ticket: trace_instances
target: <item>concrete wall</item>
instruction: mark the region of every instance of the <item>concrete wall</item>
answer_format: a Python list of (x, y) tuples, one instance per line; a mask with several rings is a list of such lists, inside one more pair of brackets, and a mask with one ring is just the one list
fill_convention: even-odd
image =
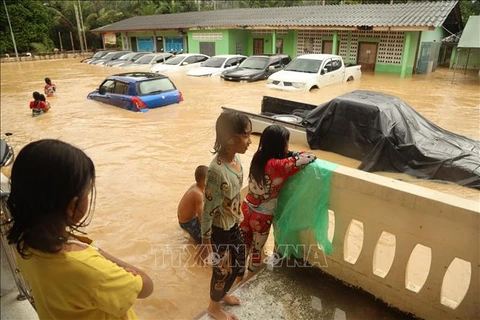
[(333, 237), (333, 254), (326, 257), (327, 267), (325, 263), (325, 257), (309, 231), (302, 232), (301, 238), (304, 244), (313, 248), (307, 258), (309, 262), (348, 284), (359, 287), (396, 308), (426, 319), (480, 319), (479, 288), (479, 271), (480, 207), (479, 203), (365, 172), (340, 166), (333, 173), (330, 198), (330, 226), (329, 235)]
[[(467, 57), (468, 59), (468, 65), (467, 69), (476, 70), (480, 70), (480, 48), (474, 48), (471, 49), (467, 48), (460, 48), (461, 50), (457, 52), (456, 46), (452, 53), (451, 66), (449, 67), (454, 68), (458, 54), (458, 62), (457, 69), (465, 69), (465, 65), (467, 64)], [(469, 53), (470, 50), (470, 55)]]

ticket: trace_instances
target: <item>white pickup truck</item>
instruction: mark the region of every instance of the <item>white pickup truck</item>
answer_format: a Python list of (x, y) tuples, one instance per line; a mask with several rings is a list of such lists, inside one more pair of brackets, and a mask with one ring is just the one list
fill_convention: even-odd
[(328, 54), (306, 54), (298, 57), (290, 62), (285, 69), (273, 74), (268, 78), (267, 83), (268, 88), (290, 91), (303, 91), (307, 92), (313, 89), (317, 89), (329, 85), (336, 83), (360, 79), (362, 74), (360, 65), (350, 66), (345, 66), (344, 62), (341, 56)]

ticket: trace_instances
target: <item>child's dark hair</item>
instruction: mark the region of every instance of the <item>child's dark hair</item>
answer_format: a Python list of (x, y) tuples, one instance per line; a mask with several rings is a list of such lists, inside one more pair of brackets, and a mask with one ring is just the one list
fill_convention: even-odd
[(47, 77), (45, 79), (46, 84), (51, 85), (52, 83), (51, 84), (51, 79)]
[(197, 167), (195, 171), (195, 180), (197, 183), (199, 182), (206, 177), (208, 169), (208, 167), (204, 165), (201, 165)]
[[(95, 168), (91, 159), (81, 150), (67, 143), (57, 140), (46, 139), (33, 142), (24, 147), (19, 153), (13, 165), (10, 182), (11, 188), (7, 204), (12, 216), (13, 224), (9, 230), (7, 236), (8, 242), (15, 245), (20, 255), (25, 258), (29, 257), (28, 248), (36, 249), (43, 252), (52, 253), (59, 252), (66, 240), (66, 234), (88, 224), (90, 214), (94, 205), (95, 197)], [(89, 209), (81, 221), (75, 223), (70, 220), (67, 213), (67, 208), (75, 197), (81, 199), (87, 196), (91, 192)]]
[(239, 112), (233, 111), (225, 111), (221, 113), (216, 122), (216, 140), (214, 146), (214, 154), (224, 155), (227, 151), (228, 144), (228, 140), (235, 136), (237, 134), (247, 134), (246, 129), (250, 127), (251, 129), (251, 122), (249, 118), (244, 114)]
[(41, 94), (40, 95), (39, 100), (45, 102), (46, 102), (46, 99), (45, 95)]
[(40, 100), (41, 96), (41, 94), (39, 92), (35, 91), (32, 95), (34, 100)]
[(265, 168), (268, 161), (273, 158), (280, 159), (287, 157), (285, 150), (291, 133), (284, 127), (279, 125), (271, 125), (265, 128), (261, 136), (258, 149), (252, 158), (249, 175), (249, 178), (254, 180), (261, 185), (266, 185), (265, 174)]

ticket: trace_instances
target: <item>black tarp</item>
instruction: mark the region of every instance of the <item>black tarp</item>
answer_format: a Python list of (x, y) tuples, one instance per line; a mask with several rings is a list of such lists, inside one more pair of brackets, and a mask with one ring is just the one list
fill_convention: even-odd
[(359, 90), (345, 94), (319, 106), (306, 114), (304, 123), (310, 148), (326, 150), (362, 161), (358, 169), (371, 172), (378, 171), (401, 172), (420, 178), (451, 181), (464, 186), (480, 189), (480, 142), (445, 130), (430, 122), (399, 98), (379, 92)]

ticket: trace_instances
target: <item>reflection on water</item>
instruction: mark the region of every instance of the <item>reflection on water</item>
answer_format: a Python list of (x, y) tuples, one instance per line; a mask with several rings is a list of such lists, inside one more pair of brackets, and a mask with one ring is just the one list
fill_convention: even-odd
[[(28, 142), (43, 138), (59, 138), (82, 148), (95, 162), (97, 170), (97, 205), (89, 233), (106, 250), (145, 269), (155, 281), (156, 289), (152, 297), (136, 304), (135, 309), (140, 317), (146, 319), (191, 318), (207, 305), (210, 270), (196, 267), (178, 268), (182, 264), (191, 264), (190, 249), (184, 250), (181, 245), (190, 244), (186, 233), (179, 228), (176, 216), (176, 207), (183, 193), (193, 181), (193, 170), (200, 164), (208, 164), (212, 156), (210, 152), (214, 141), (214, 123), (223, 105), (256, 113), (260, 111), (260, 104), (263, 94), (317, 104), (325, 102), (343, 93), (358, 89), (375, 90), (395, 95), (406, 101), (428, 119), (445, 129), (479, 140), (480, 100), (478, 77), (456, 74), (455, 84), (451, 85), (452, 70), (438, 70), (434, 73), (401, 79), (395, 75), (379, 75), (365, 74), (361, 80), (332, 86), (310, 93), (292, 93), (267, 90), (264, 82), (252, 83), (232, 83), (222, 81), (218, 78), (193, 78), (180, 74), (170, 74), (171, 78), (184, 95), (184, 102), (144, 113), (133, 113), (86, 99), (86, 95), (95, 89), (107, 75), (118, 72), (118, 69), (80, 64), (77, 59), (2, 64), (1, 81), (1, 133), (13, 132), (9, 140), (17, 152)], [(43, 91), (44, 77), (50, 77), (57, 86), (57, 96), (50, 99), (52, 111), (38, 118), (31, 118), (28, 106), (33, 91)], [(420, 181), (405, 174), (382, 174), (476, 201), (480, 201), (480, 192), (447, 183)], [(359, 161), (317, 150), (317, 156), (350, 167), (358, 167)], [(258, 144), (258, 137), (253, 137), (253, 142), (246, 154), (242, 156), (245, 172), (249, 170), (249, 163)], [(305, 149), (309, 146), (294, 146), (290, 149)]]

